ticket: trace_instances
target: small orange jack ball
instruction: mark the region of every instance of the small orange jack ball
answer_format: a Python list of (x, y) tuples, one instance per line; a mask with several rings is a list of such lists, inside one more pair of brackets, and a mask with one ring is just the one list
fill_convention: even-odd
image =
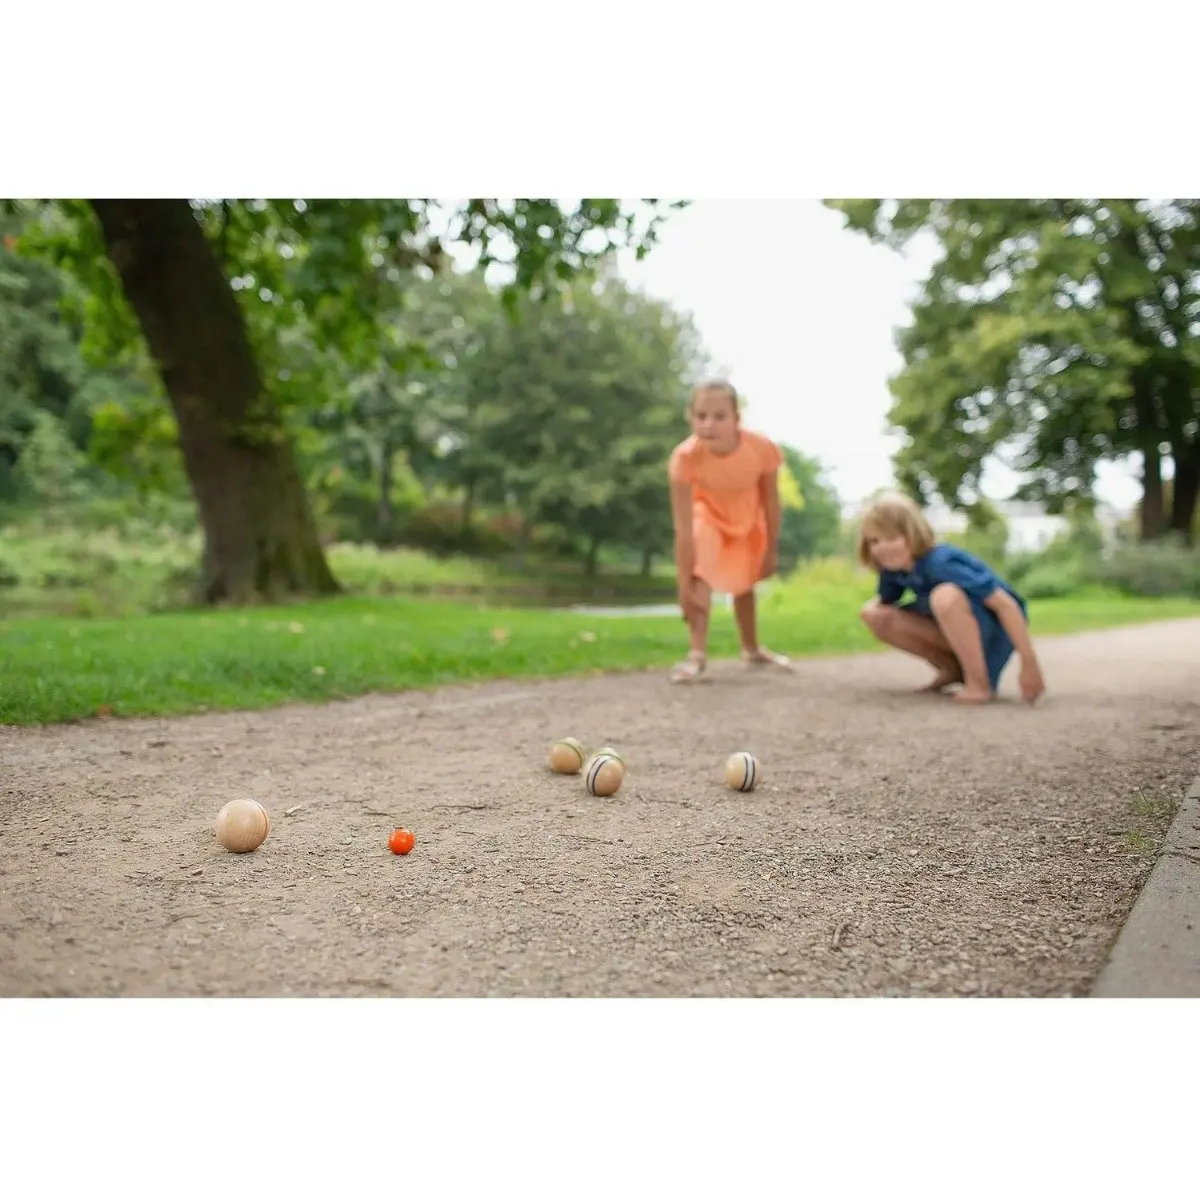
[(398, 855), (407, 855), (415, 846), (415, 837), (411, 832), (402, 828), (397, 828), (390, 837), (388, 844), (391, 851)]

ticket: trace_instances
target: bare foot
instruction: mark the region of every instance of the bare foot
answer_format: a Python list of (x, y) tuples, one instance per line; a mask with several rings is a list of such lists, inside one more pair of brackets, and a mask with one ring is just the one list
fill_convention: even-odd
[(931, 683), (916, 689), (919, 694), (935, 694), (943, 692), (947, 687), (963, 682), (963, 675), (960, 667), (956, 665), (953, 667), (941, 669)]
[(990, 688), (973, 685), (965, 685), (954, 697), (955, 702), (966, 704), (981, 704), (990, 702), (993, 698)]
[(793, 664), (787, 656), (775, 653), (761, 646), (754, 650), (743, 650), (741, 656), (743, 662), (748, 666), (754, 667), (761, 666), (772, 666), (786, 670), (793, 670)]

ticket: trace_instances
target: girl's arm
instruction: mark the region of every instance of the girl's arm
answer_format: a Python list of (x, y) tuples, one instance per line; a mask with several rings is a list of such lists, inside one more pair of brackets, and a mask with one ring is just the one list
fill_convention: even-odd
[(782, 517), (781, 504), (778, 487), (778, 470), (763, 474), (760, 484), (761, 498), (766, 516), (767, 530), (767, 551), (764, 566), (764, 576), (773, 574), (778, 566), (778, 550)]
[(674, 528), (674, 540), (678, 590), (685, 611), (691, 595), (691, 585), (695, 564), (693, 532), (693, 501), (691, 484), (672, 480), (670, 489), (671, 505)]

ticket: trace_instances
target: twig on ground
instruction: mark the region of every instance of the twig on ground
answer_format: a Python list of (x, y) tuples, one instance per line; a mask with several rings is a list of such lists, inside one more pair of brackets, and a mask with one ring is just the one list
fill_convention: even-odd
[(635, 799), (648, 803), (657, 804), (671, 804), (687, 808), (695, 807), (691, 801), (683, 800), (675, 800), (667, 798), (658, 798), (660, 799), (649, 798), (640, 793), (636, 792), (633, 795)]

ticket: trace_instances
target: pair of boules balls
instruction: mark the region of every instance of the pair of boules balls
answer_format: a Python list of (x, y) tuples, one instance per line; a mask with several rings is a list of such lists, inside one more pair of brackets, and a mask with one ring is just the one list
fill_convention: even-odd
[[(223, 847), (234, 853), (249, 853), (255, 851), (264, 842), (270, 831), (270, 818), (262, 803), (249, 799), (229, 801), (218, 813), (216, 824), (216, 838)], [(415, 836), (405, 828), (397, 828), (390, 836), (388, 844), (390, 850), (397, 855), (407, 855), (415, 847)]]
[(228, 802), (219, 811), (216, 822), (216, 838), (225, 849), (235, 853), (249, 853), (255, 851), (266, 839), (270, 830), (270, 818), (263, 804), (251, 799), (239, 799)]
[(608, 796), (614, 794), (622, 784), (627, 766), (622, 756), (615, 749), (605, 746), (591, 755), (578, 739), (567, 737), (555, 741), (550, 748), (547, 761), (551, 770), (560, 774), (578, 774), (583, 771), (586, 790), (593, 796)]

